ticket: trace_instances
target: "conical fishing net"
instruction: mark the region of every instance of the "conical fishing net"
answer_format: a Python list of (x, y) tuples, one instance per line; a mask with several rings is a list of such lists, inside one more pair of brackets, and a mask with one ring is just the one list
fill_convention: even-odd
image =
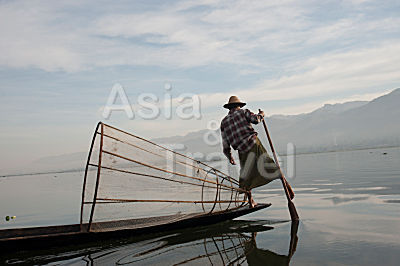
[(142, 138), (103, 123), (99, 123), (96, 129), (89, 155), (82, 194), (81, 224), (87, 224), (86, 229), (90, 231), (100, 231), (115, 230), (123, 228), (139, 228), (168, 223), (204, 214), (224, 211), (239, 207), (247, 203), (244, 191), (239, 189), (237, 180), (210, 166), (185, 155)]

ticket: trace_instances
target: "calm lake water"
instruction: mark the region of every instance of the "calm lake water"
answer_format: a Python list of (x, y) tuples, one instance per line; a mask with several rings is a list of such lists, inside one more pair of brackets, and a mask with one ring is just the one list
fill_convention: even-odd
[[(290, 222), (286, 201), (279, 181), (275, 181), (270, 184), (255, 191), (255, 201), (272, 203), (271, 207), (235, 220), (211, 226), (168, 232), (160, 232), (138, 237), (131, 237), (103, 242), (70, 247), (56, 247), (46, 250), (0, 254), (0, 264), (16, 264), (81, 265), (119, 265), (123, 264), (152, 265), (174, 265), (178, 264), (199, 265), (224, 265), (228, 264), (271, 265), (356, 265), (398, 265), (400, 260), (400, 148), (366, 150), (298, 155), (296, 159), (296, 178), (289, 180), (296, 192), (295, 203), (301, 219), (298, 227)], [(82, 172), (63, 173), (5, 177), (0, 177), (0, 229), (60, 224), (78, 223), (82, 178)], [(17, 217), (9, 221), (4, 220), (6, 215)]]

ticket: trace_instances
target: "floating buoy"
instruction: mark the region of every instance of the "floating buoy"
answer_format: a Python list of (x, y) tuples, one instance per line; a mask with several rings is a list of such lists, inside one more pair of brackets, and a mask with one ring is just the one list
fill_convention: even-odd
[(16, 216), (11, 216), (11, 219), (16, 219)]

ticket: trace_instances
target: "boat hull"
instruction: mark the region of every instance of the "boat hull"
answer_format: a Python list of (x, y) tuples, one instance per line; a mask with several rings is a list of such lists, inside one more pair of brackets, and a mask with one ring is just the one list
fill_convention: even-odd
[(206, 214), (197, 215), (171, 222), (163, 223), (161, 218), (158, 223), (154, 223), (148, 226), (136, 227), (116, 227), (111, 225), (122, 221), (101, 222), (103, 226), (109, 224), (113, 229), (104, 231), (86, 232), (87, 225), (83, 224), (81, 229), (80, 224), (40, 227), (13, 229), (0, 230), (0, 253), (7, 252), (11, 250), (18, 250), (39, 249), (48, 246), (72, 245), (76, 243), (83, 244), (81, 243), (97, 241), (104, 239), (123, 237), (167, 231), (186, 228), (213, 224), (236, 218), (271, 206), (271, 204), (259, 204), (253, 208), (245, 206), (226, 211), (215, 212)]

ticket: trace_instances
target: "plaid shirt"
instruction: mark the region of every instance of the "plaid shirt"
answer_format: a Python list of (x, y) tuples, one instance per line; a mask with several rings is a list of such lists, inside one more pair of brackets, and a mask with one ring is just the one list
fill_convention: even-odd
[(234, 149), (240, 152), (248, 152), (252, 148), (255, 143), (257, 133), (252, 127), (251, 123), (256, 124), (260, 122), (263, 117), (262, 115), (252, 113), (249, 109), (231, 109), (226, 117), (222, 120), (221, 125), (221, 134), (222, 138), (223, 150), (224, 154), (230, 159), (231, 157), (231, 150), (230, 145)]

